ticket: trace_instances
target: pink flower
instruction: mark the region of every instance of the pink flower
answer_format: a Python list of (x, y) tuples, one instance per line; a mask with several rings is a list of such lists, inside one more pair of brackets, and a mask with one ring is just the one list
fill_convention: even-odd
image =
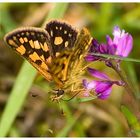
[(112, 86), (115, 84), (121, 86), (124, 84), (122, 81), (114, 81), (110, 80), (108, 76), (107, 75), (96, 70), (92, 68), (88, 68), (88, 72), (93, 76), (100, 79), (101, 80), (96, 80), (88, 81), (85, 79), (83, 79), (83, 85), (85, 90), (84, 95), (85, 96), (89, 96), (89, 95), (94, 93), (99, 99), (107, 99), (109, 97), (112, 90)]
[(127, 33), (125, 33), (125, 30), (122, 30), (122, 32), (118, 26), (115, 26), (113, 32), (113, 37), (114, 35), (113, 41), (109, 36), (105, 37), (107, 38), (107, 42), (108, 46), (116, 45), (114, 46), (116, 46), (116, 50), (114, 51), (114, 55), (118, 55), (123, 57), (127, 57), (131, 51), (132, 49), (133, 43), (133, 39), (131, 35)]
[(113, 32), (113, 37), (114, 35), (113, 41), (110, 36), (107, 35), (106, 38), (107, 42), (106, 44), (102, 43), (101, 44), (96, 40), (94, 39), (93, 38), (92, 43), (89, 53), (85, 58), (87, 61), (94, 61), (98, 60), (105, 61), (106, 63), (106, 59), (102, 57), (98, 56), (96, 56), (93, 54), (91, 53), (98, 53), (102, 54), (117, 55), (123, 57), (127, 57), (131, 51), (133, 46), (133, 40), (132, 36), (128, 33), (125, 33), (125, 32), (123, 29), (122, 32), (118, 26), (115, 26)]

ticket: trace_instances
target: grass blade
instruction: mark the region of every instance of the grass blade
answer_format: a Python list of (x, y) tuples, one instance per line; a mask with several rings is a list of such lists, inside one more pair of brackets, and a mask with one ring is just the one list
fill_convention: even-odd
[(140, 123), (139, 123), (137, 118), (136, 118), (134, 114), (131, 113), (127, 107), (123, 106), (122, 105), (121, 109), (123, 113), (127, 120), (130, 127), (131, 129), (132, 127), (133, 132), (136, 136), (140, 136)]
[[(28, 92), (31, 86), (33, 81), (36, 74), (36, 73), (35, 69), (32, 69), (32, 66), (27, 62), (26, 62), (23, 64), (18, 76), (14, 85), (14, 87), (7, 102), (6, 107), (2, 116), (0, 124), (0, 136), (5, 136), (9, 130), (13, 122), (21, 108), (24, 102)], [(28, 77), (28, 80), (27, 77), (25, 75), (29, 76)], [(30, 81), (29, 79), (30, 76)], [(31, 69), (33, 70), (30, 70)]]

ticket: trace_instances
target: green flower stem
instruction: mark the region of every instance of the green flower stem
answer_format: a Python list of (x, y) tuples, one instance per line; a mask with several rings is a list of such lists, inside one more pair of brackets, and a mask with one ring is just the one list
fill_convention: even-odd
[(129, 95), (130, 95), (131, 99), (130, 102), (131, 100), (131, 104), (133, 107), (133, 109), (134, 107), (139, 115), (140, 109), (140, 104), (139, 106), (140, 101), (135, 97), (135, 92), (130, 83), (129, 82), (129, 81), (124, 73), (124, 72), (119, 69), (118, 69), (117, 65), (112, 62), (112, 67), (119, 76), (124, 83), (124, 87)]

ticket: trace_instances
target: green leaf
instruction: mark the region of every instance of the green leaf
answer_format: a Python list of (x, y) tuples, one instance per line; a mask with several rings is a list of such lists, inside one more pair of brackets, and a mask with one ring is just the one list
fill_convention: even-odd
[(36, 72), (28, 62), (25, 62), (22, 66), (22, 67), (16, 80), (14, 86), (7, 103), (4, 111), (1, 118), (0, 127), (0, 136), (6, 136), (11, 126), (19, 111), (20, 111), (25, 100), (29, 90), (31, 86), (33, 81), (36, 74)]
[(140, 124), (138, 120), (135, 115), (131, 112), (129, 110), (126, 106), (122, 105), (121, 108), (121, 110), (126, 118), (130, 127), (133, 131), (132, 131), (136, 136), (140, 136)]
[[(19, 74), (18, 75), (11, 93), (10, 92), (10, 96), (8, 100), (5, 108), (3, 113), (1, 117), (0, 126), (0, 137), (8, 136), (7, 135), (16, 117), (21, 109), (28, 94), (28, 92), (34, 80), (36, 73), (37, 73), (33, 67), (26, 62), (25, 61), (21, 69)], [(67, 10), (68, 3), (57, 3), (54, 5), (54, 9), (51, 11), (50, 12), (47, 18), (47, 20), (51, 19), (52, 18), (60, 18), (64, 15), (66, 8)], [(46, 22), (45, 20), (44, 25)]]
[(92, 97), (80, 98), (77, 99), (78, 102), (87, 102), (92, 100), (97, 99), (96, 95), (95, 97)]

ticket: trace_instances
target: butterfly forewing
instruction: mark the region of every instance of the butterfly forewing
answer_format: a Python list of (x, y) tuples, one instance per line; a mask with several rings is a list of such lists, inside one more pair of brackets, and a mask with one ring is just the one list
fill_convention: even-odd
[(49, 33), (50, 37), (50, 41), (52, 48), (52, 56), (55, 57), (62, 51), (64, 51), (66, 49), (74, 47), (74, 44), (77, 38), (77, 36), (78, 32), (70, 25), (64, 22), (56, 21), (58, 20), (54, 20), (50, 22), (46, 25), (46, 31)]
[(51, 78), (52, 78), (49, 72), (48, 65), (50, 62), (51, 64), (51, 59), (49, 51), (50, 46), (49, 43), (49, 37), (48, 33), (44, 30), (37, 28), (29, 27), (31, 28), (23, 28), (17, 29), (9, 33), (5, 36), (5, 40), (9, 46), (13, 49), (18, 53), (28, 60), (42, 75), (44, 75), (47, 80), (51, 80)]

